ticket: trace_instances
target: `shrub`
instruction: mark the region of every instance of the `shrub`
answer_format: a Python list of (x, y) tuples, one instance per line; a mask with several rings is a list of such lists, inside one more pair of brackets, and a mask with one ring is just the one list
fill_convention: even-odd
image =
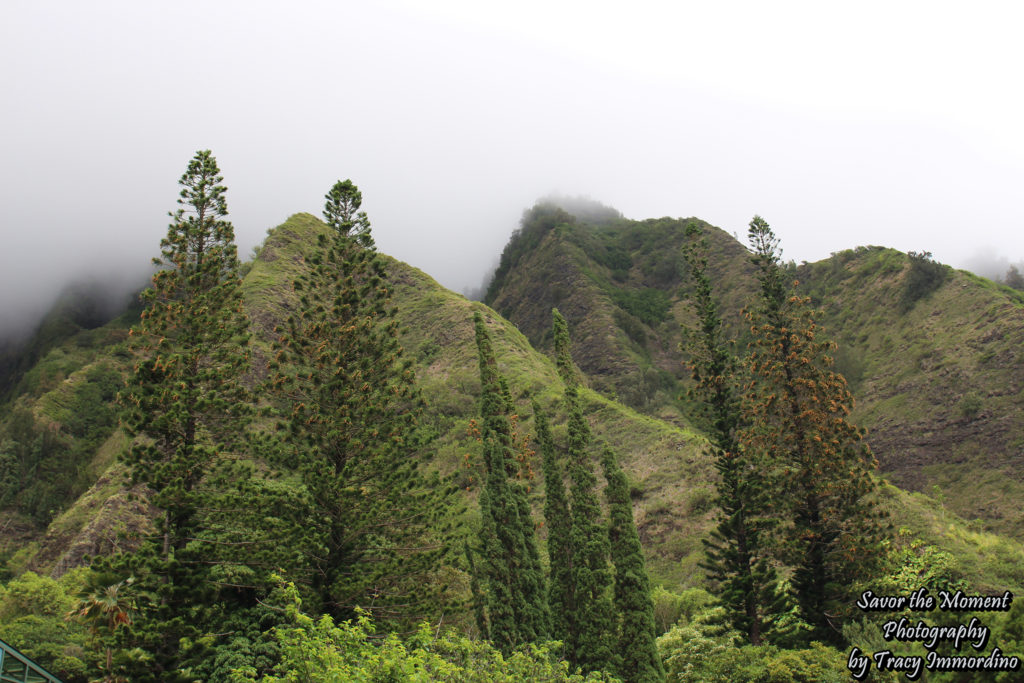
[(646, 344), (647, 339), (646, 334), (640, 322), (635, 318), (621, 309), (616, 309), (613, 313), (614, 320), (619, 327), (624, 331), (628, 338), (638, 345), (642, 347)]
[(960, 413), (963, 417), (969, 420), (974, 419), (980, 413), (982, 406), (982, 400), (976, 392), (972, 391), (964, 395), (961, 400), (959, 405)]
[(336, 624), (328, 615), (315, 619), (299, 611), (300, 604), (293, 588), (288, 588), (293, 604), (287, 609), (291, 626), (274, 629), (281, 648), (282, 659), (278, 668), (283, 675), (258, 678), (255, 671), (244, 667), (233, 672), (231, 680), (236, 682), (258, 680), (268, 683), (282, 683), (296, 681), (420, 681), (455, 681), (469, 683), (532, 681), (552, 683), (561, 682), (612, 681), (611, 677), (593, 672), (586, 677), (569, 672), (568, 663), (560, 657), (561, 644), (556, 642), (528, 645), (505, 657), (488, 642), (474, 640), (450, 631), (438, 632), (426, 622), (422, 623), (416, 633), (404, 640), (393, 633), (384, 638), (376, 637), (374, 624), (364, 612), (357, 620)]
[[(9, 643), (50, 671), (60, 676), (69, 683), (85, 680), (86, 658), (84, 647), (86, 640), (85, 629), (76, 622), (69, 622), (64, 618), (74, 603), (65, 584), (29, 571), (12, 580), (5, 586), (0, 586), (0, 638)], [(76, 577), (68, 576), (69, 582)]]
[(664, 634), (681, 622), (688, 623), (701, 613), (709, 609), (714, 600), (713, 596), (705, 590), (697, 588), (687, 589), (677, 594), (659, 586), (652, 591), (652, 599), (654, 603), (655, 619), (656, 628), (659, 634)]
[(621, 308), (646, 324), (653, 327), (667, 319), (671, 303), (669, 296), (666, 292), (656, 289), (649, 288), (638, 290), (614, 289), (610, 293), (614, 302)]
[(770, 645), (737, 647), (736, 642), (738, 635), (735, 631), (722, 631), (696, 620), (693, 624), (677, 626), (657, 640), (670, 683), (843, 683), (850, 680), (846, 657), (837, 650), (815, 642), (805, 649), (785, 650)]
[(902, 307), (905, 311), (913, 307), (918, 301), (927, 296), (940, 287), (945, 280), (949, 272), (947, 267), (933, 260), (930, 252), (909, 252), (910, 269), (906, 279), (901, 301)]

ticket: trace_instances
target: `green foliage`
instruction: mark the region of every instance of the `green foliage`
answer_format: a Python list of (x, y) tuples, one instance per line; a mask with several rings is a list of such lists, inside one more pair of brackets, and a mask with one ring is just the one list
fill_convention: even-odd
[(644, 323), (653, 327), (667, 320), (671, 303), (669, 295), (660, 289), (648, 288), (636, 290), (615, 288), (611, 290), (610, 294), (613, 300), (618, 306)]
[(280, 645), (275, 629), (289, 623), (287, 617), (274, 602), (274, 595), (254, 606), (246, 606), (228, 613), (216, 626), (220, 635), (217, 643), (193, 669), (195, 678), (204, 681), (231, 681), (234, 671), (245, 670), (257, 675), (269, 673), (277, 669), (282, 657)]
[(481, 639), (490, 639), (489, 626), (486, 613), (486, 598), (481, 588), (481, 575), (476, 566), (473, 553), (468, 540), (464, 540), (464, 553), (468, 567), (470, 579), (471, 606), (478, 635)]
[(270, 387), (284, 414), (277, 435), (284, 442), (277, 464), (298, 474), (310, 500), (310, 520), (297, 532), (318, 559), (299, 569), (322, 605), (335, 617), (350, 617), (356, 606), (371, 606), (380, 616), (408, 618), (419, 616), (436, 604), (438, 595), (424, 579), (446, 549), (440, 519), (449, 490), (421, 470), (424, 434), (417, 425), (422, 406), (411, 365), (398, 342), (398, 327), (383, 262), (375, 251), (358, 189), (348, 181), (336, 184), (328, 194), (325, 215), (332, 225), (308, 258), (310, 269), (293, 282), (300, 309), (277, 330), (281, 336), (271, 367)]
[[(843, 634), (847, 642), (868, 653), (883, 650), (890, 650), (899, 655), (927, 656), (928, 650), (920, 642), (897, 642), (885, 640), (881, 626), (887, 621), (905, 618), (915, 624), (923, 615), (926, 625), (947, 628), (969, 623), (975, 617), (989, 629), (988, 643), (980, 652), (958, 650), (948, 643), (939, 643), (935, 650), (940, 655), (987, 655), (996, 647), (1009, 656), (1021, 653), (1021, 609), (1016, 598), (1006, 613), (953, 613), (938, 609), (924, 614), (907, 609), (864, 614), (860, 620), (843, 624)], [(893, 541), (887, 545), (880, 574), (867, 585), (876, 595), (908, 595), (924, 588), (932, 598), (940, 591), (973, 593), (977, 590), (965, 580), (958, 560), (953, 555), (923, 541), (906, 528), (901, 528)], [(929, 681), (952, 682), (981, 680), (988, 681), (1014, 681), (1020, 678), (1019, 672), (958, 674), (933, 671), (925, 674)]]
[(575, 223), (575, 218), (564, 210), (550, 203), (538, 203), (532, 208), (524, 212), (519, 228), (514, 232), (502, 252), (498, 266), (491, 281), (488, 286), (484, 301), (489, 304), (493, 303), (510, 272), (524, 256), (537, 247), (546, 235), (558, 225)]
[(0, 587), (0, 621), (8, 621), (26, 614), (45, 616), (64, 616), (71, 607), (71, 601), (62, 585), (50, 578), (40, 576), (33, 572), (29, 571), (13, 579), (4, 587)]
[(182, 190), (156, 264), (167, 266), (153, 275), (152, 286), (141, 295), (146, 307), (132, 335), (139, 360), (120, 400), (125, 409), (121, 420), (133, 442), (123, 459), (134, 482), (146, 484), (153, 493), (150, 501), (163, 512), (158, 521), (158, 536), (138, 552), (96, 566), (121, 580), (134, 574), (139, 591), (156, 597), (152, 609), (142, 610), (122, 644), (142, 648), (130, 676), (139, 681), (187, 676), (189, 664), (199, 660), (203, 647), (191, 646), (210, 610), (213, 593), (202, 510), (217, 507), (222, 484), (216, 475), (226, 465), (224, 455), (239, 446), (251, 402), (240, 380), (249, 367), (248, 322), (243, 312), (237, 253), (232, 224), (226, 220), (226, 189), (215, 160), (208, 150), (196, 154), (179, 181)]
[(441, 351), (441, 347), (434, 339), (429, 339), (419, 347), (417, 356), (419, 361), (422, 365), (429, 365), (438, 355)]
[(68, 592), (69, 582), (39, 576), (33, 572), (27, 572), (0, 587), (0, 638), (9, 643), (52, 673), (71, 683), (84, 682), (90, 657), (85, 648), (87, 641), (86, 629), (74, 622), (69, 622), (64, 618), (74, 603)]
[(714, 614), (706, 614), (692, 623), (677, 625), (657, 640), (666, 670), (668, 683), (844, 683), (850, 679), (846, 656), (839, 651), (814, 642), (807, 649), (786, 650), (770, 645), (736, 647), (735, 641), (741, 637), (737, 632), (723, 629), (712, 621)]
[(609, 268), (612, 272), (613, 278), (620, 281), (624, 280), (627, 275), (632, 263), (629, 253), (619, 245), (609, 245), (604, 251), (596, 260), (603, 265)]
[(0, 485), (0, 506), (12, 506), (41, 524), (50, 522), (55, 514), (88, 487), (87, 467), (96, 449), (112, 432), (116, 426), (117, 412), (114, 401), (121, 384), (121, 374), (108, 363), (98, 363), (86, 367), (42, 397), (39, 403), (45, 408), (47, 420), (39, 420), (20, 403), (15, 406), (0, 430)]
[(582, 411), (577, 378), (571, 358), (567, 323), (557, 310), (553, 310), (553, 330), (559, 373), (565, 385), (565, 399), (568, 416), (568, 438), (567, 449), (568, 471), (571, 482), (569, 497), (570, 507), (569, 547), (572, 560), (571, 580), (574, 606), (566, 615), (568, 631), (566, 642), (570, 662), (586, 671), (614, 670), (617, 664), (614, 646), (615, 623), (610, 593), (612, 577), (608, 564), (610, 547), (595, 489), (596, 481), (590, 448), (592, 439), (591, 431)]
[(0, 478), (0, 504), (13, 504), (40, 523), (46, 523), (54, 515), (54, 507), (63, 500), (62, 489), (70, 488), (69, 476), (61, 474), (61, 465), (67, 450), (67, 444), (56, 431), (39, 425), (30, 411), (20, 407), (12, 411), (5, 427), (6, 437), (0, 444), (0, 464), (4, 465)]
[(961, 416), (969, 420), (978, 416), (982, 408), (982, 401), (977, 392), (971, 391), (964, 395), (959, 404), (959, 409)]
[(753, 645), (760, 645), (766, 637), (772, 637), (778, 621), (787, 608), (779, 589), (772, 554), (774, 521), (771, 500), (775, 493), (769, 483), (767, 463), (757, 457), (756, 451), (743, 449), (737, 439), (743, 420), (739, 395), (739, 363), (733, 351), (733, 342), (726, 337), (707, 271), (707, 242), (696, 223), (687, 227), (688, 242), (684, 254), (693, 288), (692, 302), (697, 314), (697, 330), (684, 334), (694, 386), (690, 395), (699, 401), (709, 425), (709, 455), (713, 456), (718, 474), (716, 503), (719, 509), (719, 521), (709, 539), (704, 539), (706, 560), (701, 563), (715, 587), (730, 624)]
[(613, 317), (616, 323), (625, 333), (629, 339), (641, 347), (645, 346), (647, 342), (647, 335), (641, 323), (633, 316), (622, 309), (617, 308), (613, 313)]
[(555, 447), (546, 416), (535, 399), (532, 404), (538, 444), (542, 455), (545, 490), (544, 515), (548, 531), (547, 546), (549, 561), (548, 600), (552, 621), (552, 637), (565, 642), (569, 637), (572, 612), (575, 603), (575, 591), (572, 576), (572, 557), (570, 541), (570, 521), (569, 508), (564, 485), (564, 474)]
[(316, 681), (344, 683), (416, 682), (444, 681), (454, 683), (477, 683), (535, 681), (542, 683), (574, 683), (586, 681), (613, 681), (610, 677), (597, 673), (586, 676), (571, 673), (567, 662), (559, 658), (560, 643), (552, 642), (525, 645), (511, 653), (502, 653), (485, 641), (474, 641), (450, 631), (438, 631), (425, 622), (404, 642), (395, 634), (380, 638), (370, 617), (362, 612), (353, 620), (337, 623), (327, 614), (316, 619), (300, 612), (296, 592), (292, 589), (293, 602), (288, 608), (288, 623), (275, 628), (275, 633), (282, 655), (277, 675), (260, 676), (252, 668), (242, 667), (235, 670), (230, 680), (236, 683), (254, 680), (269, 683)]
[(901, 305), (904, 311), (910, 310), (917, 302), (930, 294), (941, 286), (950, 273), (949, 268), (933, 260), (930, 252), (911, 252), (907, 254), (910, 264), (910, 268), (905, 281), (904, 288), (901, 298)]
[(332, 229), (344, 236), (351, 237), (361, 246), (371, 250), (375, 246), (370, 231), (370, 224), (366, 213), (358, 210), (361, 206), (362, 198), (361, 191), (349, 180), (336, 182), (325, 196), (326, 202), (323, 214), (326, 224)]
[(509, 417), (511, 405), (507, 384), (497, 371), (492, 344), (482, 316), (475, 312), (474, 322), (479, 361), (481, 388), (481, 437), (486, 474), (485, 485), (480, 495), (481, 524), (479, 557), (482, 561), (480, 574), (487, 599), (488, 632), (496, 647), (506, 654), (522, 644), (539, 642), (547, 638), (550, 631), (550, 613), (526, 488), (516, 480), (517, 464), (513, 453), (512, 430)]
[(588, 229), (577, 231), (571, 238), (579, 245), (587, 256), (597, 263), (611, 271), (612, 279), (619, 282), (625, 281), (633, 264), (629, 249), (619, 240), (617, 231)]
[[(67, 617), (88, 628), (90, 635), (90, 643), (95, 650), (103, 649), (103, 657), (97, 667), (104, 675), (104, 681), (113, 680), (117, 677), (115, 665), (115, 648), (118, 642), (118, 637), (136, 621), (143, 604), (154, 601), (154, 595), (136, 590), (134, 576), (111, 583), (111, 576), (98, 572), (89, 572), (84, 586), (78, 594), (78, 600)], [(118, 652), (118, 669), (124, 665), (125, 658), (122, 652)]]
[[(1015, 598), (1008, 612), (1003, 613), (998, 621), (993, 622), (993, 639), (1003, 652), (1019, 656), (1024, 650), (1024, 601)], [(1010, 672), (999, 672), (993, 679), (998, 683), (1011, 683), (1019, 678), (1020, 672)]]
[(767, 472), (777, 473), (771, 482), (773, 510), (790, 524), (785, 528), (783, 560), (793, 568), (792, 593), (802, 617), (813, 628), (813, 638), (838, 643), (836, 617), (850, 610), (853, 587), (871, 575), (878, 563), (883, 532), (873, 495), (877, 486), (871, 476), (877, 464), (863, 440), (864, 432), (847, 421), (853, 401), (844, 381), (831, 370), (832, 343), (821, 339), (808, 299), (791, 294), (779, 257), (778, 242), (767, 223), (755, 216), (749, 230), (761, 291), (760, 306), (748, 314), (754, 335), (747, 362), (752, 379), (744, 403), (751, 422), (739, 435), (743, 450), (757, 457)]
[(852, 393), (857, 394), (861, 386), (867, 370), (866, 360), (863, 353), (858, 350), (851, 344), (845, 344), (834, 351), (834, 365), (836, 374), (844, 378)]
[(958, 590), (968, 590), (968, 585), (964, 578), (958, 562), (953, 555), (912, 536), (911, 532), (905, 527), (900, 529), (895, 539), (886, 542), (884, 558), (879, 576), (873, 583), (874, 593), (881, 595), (907, 595), (922, 587), (927, 587), (933, 592), (942, 589), (954, 592)]
[(90, 282), (75, 282), (66, 288), (31, 336), (18, 343), (8, 341), (0, 342), (0, 405), (25, 395), (37, 396), (93, 360), (97, 351), (106, 351), (122, 334), (117, 321), (110, 320), (120, 313), (127, 318), (139, 312), (125, 302), (128, 312), (119, 307), (120, 301), (114, 300), (104, 286)]
[(708, 610), (715, 601), (715, 597), (705, 590), (700, 588), (686, 589), (679, 593), (672, 592), (661, 586), (653, 588), (652, 595), (656, 632), (659, 636), (667, 632), (675, 625), (682, 622), (689, 623), (698, 614)]
[(1024, 291), (1024, 277), (1015, 265), (1011, 265), (1008, 270), (1003, 279), (1003, 284), (1017, 291)]
[(26, 615), (0, 625), (0, 638), (9, 643), (51, 673), (58, 676), (67, 683), (85, 683), (88, 669), (88, 652), (84, 649), (85, 639), (80, 631), (68, 626), (63, 618)]
[(552, 333), (556, 358), (556, 365), (561, 379), (567, 388), (578, 389), (580, 382), (578, 370), (572, 360), (569, 331), (567, 322), (557, 309), (552, 309), (553, 322)]
[(122, 399), (126, 410), (123, 420), (130, 436), (145, 436), (147, 441), (134, 444), (125, 458), (134, 481), (144, 482), (157, 493), (154, 502), (168, 512), (164, 533), (168, 535), (167, 544), (178, 549), (185, 547), (184, 531), (194, 513), (194, 493), (222, 447), (233, 445), (240, 433), (239, 426), (247, 399), (237, 380), (248, 366), (246, 319), (241, 310), (237, 252), (231, 223), (223, 219), (227, 212), (220, 172), (209, 151), (198, 152), (179, 182), (182, 188), (177, 212), (165, 238), (161, 242), (162, 258), (155, 261), (168, 267), (153, 275), (153, 285), (142, 297), (147, 306), (139, 326), (131, 331), (142, 357)]
[(589, 226), (603, 226), (616, 223), (622, 219), (622, 214), (617, 209), (585, 196), (568, 196), (555, 193), (541, 199), (538, 203), (555, 206), (565, 211)]
[(657, 648), (654, 615), (650, 583), (645, 564), (642, 548), (635, 524), (627, 480), (610, 448), (605, 447), (602, 456), (602, 466), (607, 484), (605, 495), (609, 508), (609, 524), (610, 558), (615, 569), (614, 604), (618, 620), (618, 652), (621, 658), (616, 671), (625, 682), (662, 682), (665, 676)]
[[(254, 606), (254, 596), (266, 601), (264, 569), (257, 564), (285, 568), (289, 577), (296, 578), (316, 609), (333, 610), (313, 589), (324, 553), (322, 517), (298, 471), (299, 447), (255, 444), (239, 455), (254, 462), (255, 472), (231, 483), (231, 491), (220, 490), (220, 470), (208, 472), (201, 483), (204, 492), (216, 492), (219, 510), (204, 509), (196, 515), (195, 560), (216, 563), (205, 576), (195, 599), (209, 602), (213, 609), (178, 609), (182, 619), (198, 622), (202, 633), (218, 635), (195, 640), (204, 648), (186, 674), (202, 680), (222, 680), (231, 669), (252, 669), (254, 677), (273, 671), (279, 651), (271, 630), (276, 612)], [(710, 498), (710, 459), (699, 456), (703, 441), (695, 435), (653, 419), (646, 420), (590, 391), (583, 390), (585, 417), (597, 435), (615, 441), (637, 480), (632, 494), (646, 514), (645, 537), (651, 536), (655, 571), (687, 583), (704, 579), (694, 568), (700, 549), (695, 537), (706, 529), (708, 515), (700, 516)], [(416, 328), (405, 334), (405, 344), (423, 364), (430, 364), (431, 395), (440, 406), (430, 425), (446, 442), (436, 462), (444, 472), (464, 453), (467, 440), (451, 433), (465, 434), (469, 397), (478, 394), (476, 381), (467, 380), (469, 351), (464, 345), (468, 305), (445, 292), (422, 285), (430, 279), (405, 266), (395, 266), (399, 274), (386, 284), (398, 301), (415, 301), (419, 310), (404, 314), (407, 322), (416, 320)], [(929, 541), (957, 550), (958, 566), (947, 565), (941, 550), (921, 548), (897, 561), (907, 570), (895, 580), (910, 585), (926, 576), (950, 574), (958, 581), (963, 573), (990, 586), (1020, 578), (1019, 544), (981, 532), (980, 522), (970, 528), (953, 515), (953, 506), (941, 512), (904, 493), (892, 495), (894, 508), (914, 505), (915, 529), (926, 529)], [(72, 346), (60, 346), (32, 376), (37, 393), (54, 392), (37, 403), (22, 400), (4, 419), (20, 408), (32, 421), (32, 430), (22, 430), (30, 443), (48, 429), (57, 437), (54, 459), (108, 424), (103, 417), (83, 413), (101, 402), (82, 391), (80, 406), (67, 410), (67, 398), (75, 396), (91, 366), (75, 350)], [(255, 264), (253, 274), (254, 326), (263, 325), (279, 316), (279, 309), (299, 309), (290, 289), (284, 295), (263, 284), (276, 277), (286, 284), (294, 277), (287, 268), (303, 269), (317, 257), (311, 253), (306, 264), (299, 255), (307, 247), (290, 245), (295, 251), (284, 253), (279, 244), (267, 246), (266, 261)], [(515, 350), (502, 358), (503, 371), (521, 404), (524, 389), (540, 395), (545, 406), (554, 404), (553, 367), (537, 362), (538, 356), (504, 320), (489, 329), (496, 343)], [(624, 276), (651, 284), (648, 274), (670, 262), (648, 248), (646, 236), (643, 240), (600, 237), (599, 265), (612, 269), (612, 279), (625, 263), (617, 257), (625, 253), (633, 264)], [(884, 250), (872, 250), (854, 254), (845, 262), (852, 273), (863, 258), (879, 262), (869, 277), (889, 277), (894, 284), (877, 292), (898, 293), (900, 274), (892, 272), (892, 254)], [(666, 628), (682, 616), (689, 625), (701, 608), (682, 603), (665, 591), (656, 603), (658, 623)], [(663, 330), (650, 330), (620, 307), (600, 310), (603, 325), (609, 311), (617, 319), (632, 321), (643, 339), (650, 334), (652, 352), (664, 346)], [(852, 358), (852, 366), (873, 373), (864, 384), (867, 390), (878, 383), (878, 349), (867, 346)], [(978, 350), (988, 369), (1001, 368), (1018, 357), (993, 343)], [(282, 233), (291, 231), (296, 244), (314, 242), (308, 222), (321, 229), (319, 221), (307, 216), (284, 227)], [(131, 647), (146, 644), (141, 624), (132, 639), (122, 638), (124, 661), (152, 662), (142, 650), (132, 653)], [(879, 324), (888, 324), (887, 312), (882, 311), (860, 328), (861, 318), (851, 317), (846, 323), (872, 342)], [(984, 396), (986, 417), (1003, 395), (981, 383), (961, 390)], [(996, 506), (1010, 506), (1016, 498), (1010, 477), (988, 473), (1005, 484)], [(1003, 310), (987, 299), (977, 309), (978, 325)], [(89, 380), (107, 384), (106, 373), (116, 386), (117, 365), (102, 363), (109, 367)], [(0, 477), (10, 477), (19, 455), (12, 449), (2, 450), (12, 467), (0, 466)], [(892, 330), (888, 353), (899, 356), (906, 340)], [(44, 627), (58, 626), (56, 619), (50, 624), (24, 622), (26, 629), (44, 639)], [(150, 572), (149, 578), (140, 575), (137, 583), (159, 588), (160, 575)], [(19, 553), (18, 567), (30, 560), (38, 566), (26, 542)], [(956, 392), (940, 408), (955, 415), (958, 409)], [(911, 344), (907, 357), (924, 358), (921, 344)], [(941, 351), (928, 356), (930, 363), (950, 363)], [(593, 351), (582, 346), (577, 360), (582, 365)], [(287, 396), (280, 403), (286, 418), (293, 405)], [(265, 270), (271, 259), (276, 258), (279, 271)], [(552, 421), (564, 420), (564, 410), (554, 411)], [(597, 384), (605, 378), (594, 373), (587, 381)], [(107, 587), (116, 585), (128, 576), (119, 574)], [(829, 301), (829, 289), (821, 288), (822, 301)], [(89, 506), (82, 506), (81, 517), (93, 514)], [(531, 498), (535, 506), (541, 501), (536, 489)], [(836, 354), (837, 370), (844, 361), (843, 354)], [(956, 495), (953, 488), (945, 489), (949, 501)], [(419, 448), (409, 456), (421, 463)], [(773, 662), (776, 656), (764, 653), (764, 662)], [(375, 619), (381, 629), (395, 626)], [(550, 547), (553, 524), (547, 519)], [(370, 641), (379, 643), (386, 638), (376, 634)], [(555, 434), (560, 441), (565, 436), (556, 425)], [(676, 508), (665, 504), (669, 498), (678, 501)], [(223, 618), (213, 618), (213, 610), (224, 612)], [(594, 267), (595, 272), (608, 278), (608, 272)], [(419, 325), (421, 315), (433, 326)], [(407, 651), (413, 650), (407, 638), (403, 643)], [(892, 416), (902, 419), (904, 414), (893, 410)], [(712, 267), (712, 282), (720, 274)], [(949, 292), (939, 292), (945, 304)], [(59, 509), (60, 503), (39, 509)], [(971, 345), (970, 360), (978, 358)], [(472, 619), (461, 612), (455, 618)], [(682, 564), (675, 553), (687, 557)], [(722, 302), (732, 303), (724, 292)], [(430, 534), (439, 527), (431, 522)], [(445, 623), (453, 616), (446, 610)], [(105, 387), (99, 396), (110, 394)]]

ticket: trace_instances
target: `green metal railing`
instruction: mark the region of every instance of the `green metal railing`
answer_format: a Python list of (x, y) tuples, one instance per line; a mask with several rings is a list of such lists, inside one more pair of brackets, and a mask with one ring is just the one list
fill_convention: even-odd
[(54, 676), (13, 647), (0, 639), (0, 683), (63, 683), (60, 679)]

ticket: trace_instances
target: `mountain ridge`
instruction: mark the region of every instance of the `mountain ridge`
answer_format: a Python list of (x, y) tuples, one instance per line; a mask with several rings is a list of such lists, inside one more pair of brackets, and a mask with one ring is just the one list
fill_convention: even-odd
[[(939, 485), (950, 508), (968, 519), (980, 518), (987, 528), (1020, 536), (1024, 529), (1024, 514), (1011, 500), (1024, 494), (1024, 432), (1024, 363), (1024, 297), (1019, 292), (943, 266), (920, 266), (913, 256), (876, 246), (843, 251), (817, 263), (787, 266), (801, 294), (811, 296), (826, 334), (838, 341), (837, 369), (847, 376), (857, 402), (852, 419), (869, 430), (868, 438), (888, 478), (911, 490), (930, 493)], [(692, 218), (624, 221), (594, 227), (573, 219), (550, 227), (543, 238), (519, 253), (520, 269), (492, 288), (490, 302), (544, 349), (543, 311), (557, 304), (580, 339), (573, 352), (577, 364), (598, 378), (595, 388), (620, 397), (642, 412), (683, 424), (692, 424), (693, 407), (682, 400), (689, 382), (680, 348), (683, 328), (693, 326), (685, 267), (679, 256), (687, 223), (699, 224), (709, 242), (709, 270), (727, 327), (741, 351), (749, 335), (740, 311), (754, 302), (754, 283), (747, 250), (728, 233)], [(933, 289), (906, 304), (914, 268), (927, 267), (942, 275)], [(529, 276), (549, 273), (581, 283), (567, 297), (556, 287), (545, 293)], [(641, 307), (644, 298), (664, 301), (660, 314)]]
[[(480, 391), (472, 339), (472, 312), (483, 311), (495, 343), (499, 368), (508, 379), (519, 414), (519, 428), (524, 436), (531, 431), (528, 402), (534, 396), (554, 415), (555, 439), (564, 439), (564, 415), (556, 370), (550, 357), (535, 349), (525, 334), (492, 309), (441, 287), (424, 272), (385, 256), (406, 353), (414, 359), (420, 388), (429, 406), (425, 425), (434, 432), (434, 467), (453, 475), (472, 501), (480, 478), (478, 449), (470, 430)], [(615, 401), (615, 384), (603, 384), (601, 375), (585, 373), (591, 388), (582, 391), (587, 418), (598, 439), (616, 447), (634, 493), (634, 512), (655, 581), (678, 587), (703, 585), (706, 579), (696, 566), (703, 554), (702, 540), (714, 521), (714, 470), (698, 426), (691, 424), (682, 402), (664, 402), (650, 412)], [(125, 446), (120, 431), (110, 431), (94, 452), (87, 469), (95, 477), (92, 485), (49, 524), (49, 531), (19, 538), (24, 547), (11, 551), (12, 538), (7, 538), (6, 558), (11, 569), (33, 568), (56, 575), (82, 561), (86, 555), (110, 551), (118, 541), (117, 529), (144, 531), (147, 518), (143, 497), (123, 487), (117, 452)], [(883, 501), (899, 522), (924, 539), (961, 557), (961, 569), (977, 587), (1024, 586), (1024, 547), (1014, 538), (996, 536), (958, 518), (954, 511), (920, 494), (910, 494), (889, 486)], [(242, 283), (256, 339), (254, 357), (266, 352), (275, 326), (295, 308), (291, 282), (304, 266), (304, 254), (326, 227), (310, 214), (296, 214), (272, 231)], [(105, 326), (92, 333), (94, 346), (73, 373), (94, 363), (115, 362), (125, 372), (130, 357), (123, 345), (125, 328)], [(53, 413), (52, 401), (42, 399), (50, 392), (67, 392), (75, 381), (58, 373), (51, 376), (36, 369), (48, 391), (17, 399), (45, 416)], [(641, 284), (657, 284), (665, 275), (650, 265), (668, 260), (652, 249), (629, 266)], [(583, 283), (581, 305), (593, 300), (618, 307), (611, 294), (581, 268), (571, 276)], [(615, 321), (615, 312), (607, 308), (596, 333), (617, 344), (634, 343)], [(660, 218), (630, 229), (675, 234), (681, 224)], [(57, 367), (76, 346), (73, 339), (41, 360), (41, 367)], [(570, 243), (557, 253), (578, 258), (586, 255), (586, 247)], [(645, 335), (654, 335), (673, 324), (669, 318), (644, 327)], [(722, 272), (743, 269), (743, 265), (726, 257), (719, 266)], [(572, 291), (561, 301), (563, 314), (573, 314)], [(576, 361), (586, 371), (586, 343), (573, 345), (584, 352)], [(460, 522), (471, 528), (474, 513), (471, 506)], [(683, 312), (686, 303), (678, 297), (669, 310)], [(533, 485), (532, 500), (539, 507), (541, 488)], [(668, 343), (658, 339), (666, 358), (671, 360)], [(730, 245), (719, 248), (727, 256), (738, 251)], [(619, 282), (605, 265), (608, 280), (623, 288)], [(573, 332), (578, 337), (588, 329), (577, 325)], [(538, 313), (535, 333), (543, 337)]]

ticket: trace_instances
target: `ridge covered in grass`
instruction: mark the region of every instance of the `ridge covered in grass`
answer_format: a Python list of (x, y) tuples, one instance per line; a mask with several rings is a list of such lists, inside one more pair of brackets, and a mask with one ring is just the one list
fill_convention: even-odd
[[(425, 273), (390, 258), (386, 261), (406, 354), (414, 360), (419, 387), (428, 407), (423, 419), (432, 434), (433, 467), (456, 478), (468, 501), (476, 497), (481, 481), (480, 448), (472, 432), (480, 391), (471, 317), (481, 311), (492, 337), (499, 366), (519, 410), (518, 431), (524, 438), (533, 433), (529, 400), (535, 397), (552, 416), (555, 441), (566, 440), (566, 417), (554, 362), (544, 353), (550, 305), (557, 305), (573, 326), (575, 362), (584, 373), (583, 407), (594, 436), (614, 448), (629, 479), (635, 518), (654, 581), (677, 589), (704, 585), (702, 540), (714, 522), (714, 472), (698, 422), (678, 398), (687, 383), (678, 344), (679, 325), (691, 321), (675, 245), (687, 221), (663, 219), (645, 222), (611, 222), (595, 228), (571, 224), (555, 225), (509, 272), (493, 304), (514, 320), (441, 287)], [(866, 249), (796, 269), (806, 289), (825, 311), (825, 324), (849, 351), (839, 351), (860, 401), (855, 417), (870, 426), (885, 475), (899, 485), (901, 476), (921, 477), (916, 494), (888, 485), (882, 498), (896, 525), (956, 556), (958, 572), (979, 589), (1024, 587), (1024, 549), (1015, 530), (1017, 479), (998, 468), (1012, 464), (1014, 423), (1021, 405), (1019, 373), (1021, 301), (1009, 292), (959, 272), (904, 314), (882, 305), (897, 298), (909, 261), (897, 251)], [(30, 568), (58, 575), (118, 542), (118, 531), (146, 528), (145, 500), (124, 487), (118, 456), (125, 439), (111, 424), (93, 429), (79, 487), (62, 500), (48, 526), (33, 525), (11, 507), (4, 510), (4, 559), (10, 572)], [(76, 335), (52, 348), (24, 375), (28, 388), (8, 401), (46, 420), (73, 441), (67, 404), (89, 383), (100, 382), (99, 368), (124, 374), (131, 360), (124, 347), (124, 320)], [(308, 249), (327, 228), (310, 214), (297, 214), (271, 232), (243, 281), (246, 308), (254, 334), (256, 363), (249, 381), (257, 382), (277, 325), (296, 308), (291, 283), (303, 269)], [(729, 325), (743, 339), (738, 310), (750, 294), (744, 248), (722, 231), (705, 226), (712, 243), (710, 268), (726, 309), (734, 310)], [(900, 459), (888, 444), (897, 442), (901, 423), (909, 439), (929, 427), (933, 460)], [(964, 388), (976, 392), (983, 405), (969, 417), (959, 412)], [(973, 454), (960, 462), (946, 456), (955, 439), (967, 439)], [(1002, 518), (970, 514), (971, 505), (992, 505)], [(531, 500), (539, 511), (542, 493), (539, 473), (531, 483)], [(475, 513), (465, 511), (459, 521), (469, 530)], [(623, 327), (638, 323), (642, 336)], [(1002, 454), (990, 444), (1005, 443)]]

